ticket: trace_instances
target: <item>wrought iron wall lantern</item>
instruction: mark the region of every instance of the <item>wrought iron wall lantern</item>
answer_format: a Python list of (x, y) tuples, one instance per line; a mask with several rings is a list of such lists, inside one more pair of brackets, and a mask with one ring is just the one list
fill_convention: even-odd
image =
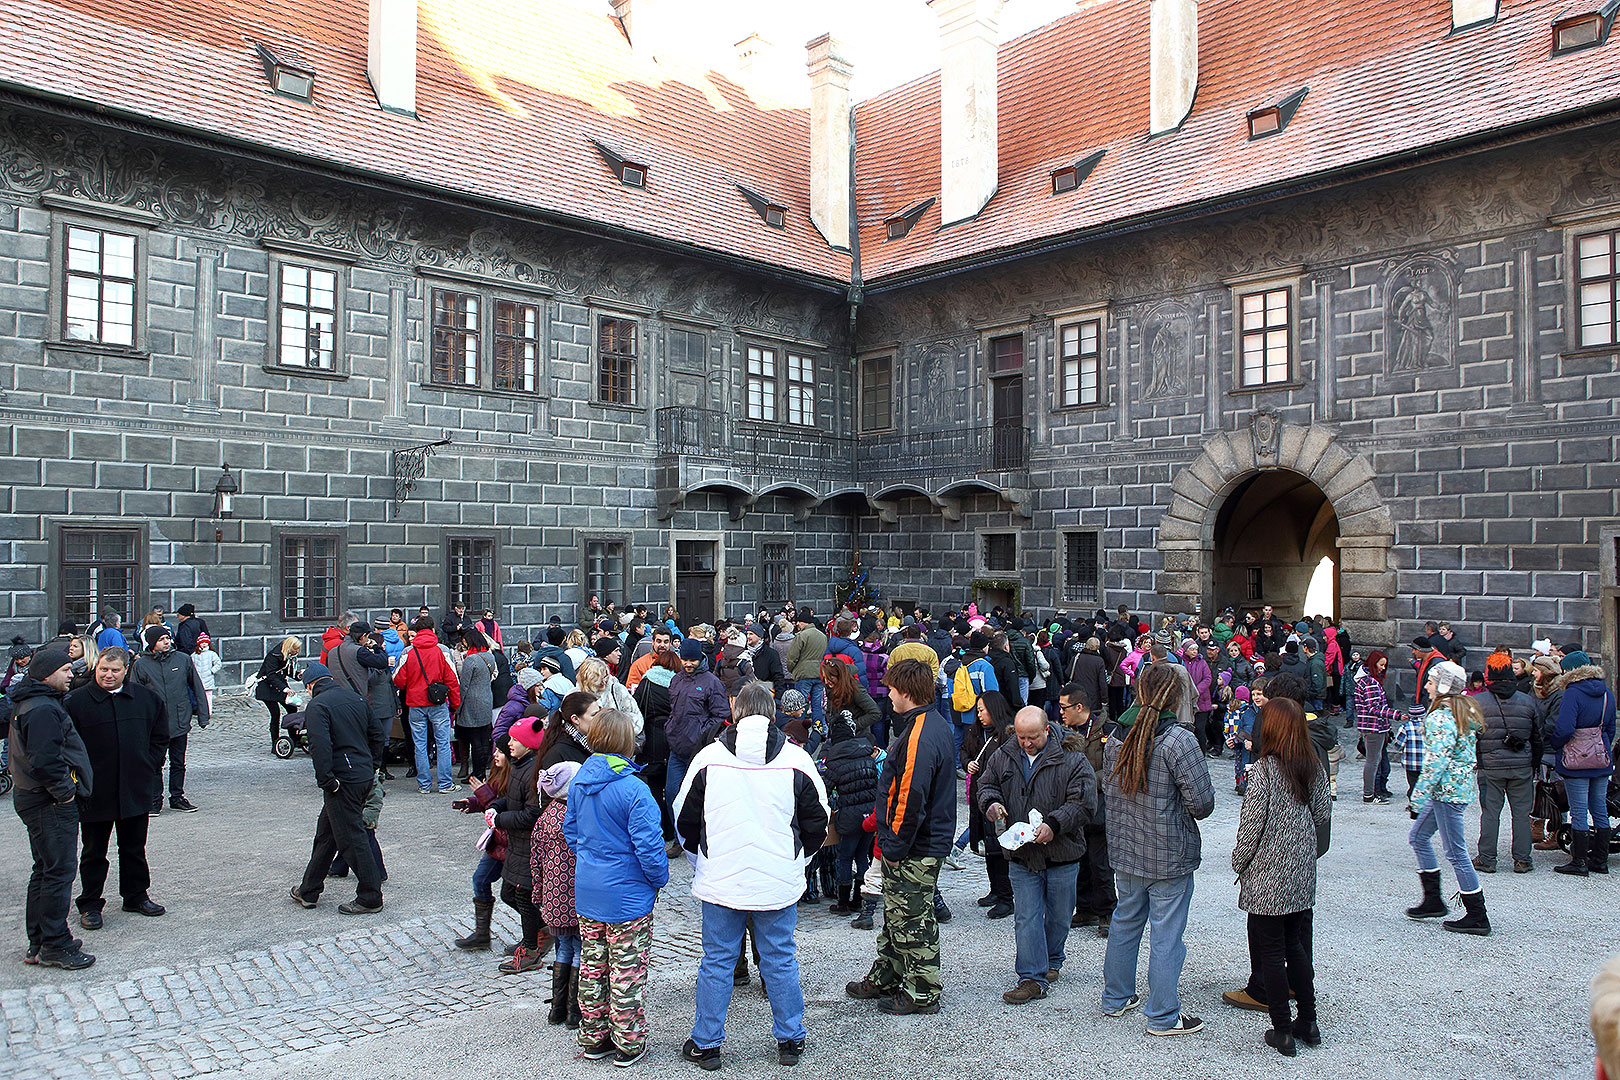
[(234, 515), (234, 499), (239, 489), (236, 481), (227, 462), (223, 466), (223, 470), (213, 489), (214, 499), (214, 516), (218, 519), (231, 519)]
[(425, 475), (427, 461), (439, 447), (450, 445), (451, 439), (447, 437), (435, 442), (394, 450), (391, 455), (394, 481), (394, 492), (393, 509), (396, 516), (418, 480), (422, 479)]

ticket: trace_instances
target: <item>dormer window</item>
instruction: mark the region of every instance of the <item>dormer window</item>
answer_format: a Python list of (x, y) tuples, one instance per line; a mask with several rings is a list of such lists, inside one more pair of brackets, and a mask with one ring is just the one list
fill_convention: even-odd
[(738, 190), (754, 210), (769, 227), (781, 229), (785, 228), (787, 209), (784, 205), (757, 192), (741, 184), (736, 184)]
[(1105, 151), (1099, 150), (1069, 165), (1063, 166), (1052, 171), (1051, 176), (1053, 195), (1061, 194), (1077, 189), (1091, 173), (1104, 155)]
[(1292, 118), (1309, 89), (1301, 88), (1278, 101), (1250, 111), (1247, 115), (1248, 127), (1248, 139), (1253, 140), (1282, 132)]
[(645, 188), (648, 170), (647, 165), (632, 158), (624, 152), (600, 140), (592, 138), (591, 142), (611, 168), (615, 175), (624, 185), (639, 188)]
[(261, 42), (255, 42), (256, 52), (273, 92), (279, 95), (304, 101), (311, 101), (316, 73), (311, 65), (295, 51), (283, 46), (274, 46)]
[(1620, 0), (1607, 0), (1607, 2), (1595, 5), (1589, 2), (1578, 4), (1566, 10), (1553, 22), (1553, 56), (1605, 43), (1611, 30), (1617, 10), (1620, 10)]
[(902, 238), (912, 229), (923, 214), (937, 201), (933, 197), (913, 203), (900, 212), (885, 219), (886, 235), (889, 240)]

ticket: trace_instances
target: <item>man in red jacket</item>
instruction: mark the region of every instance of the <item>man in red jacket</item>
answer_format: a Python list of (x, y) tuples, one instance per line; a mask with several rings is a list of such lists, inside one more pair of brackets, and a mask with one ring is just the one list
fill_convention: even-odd
[(437, 791), (448, 793), (459, 789), (451, 780), (451, 713), (460, 706), (460, 691), (454, 667), (446, 658), (434, 633), (432, 618), (421, 618), (415, 625), (411, 644), (401, 656), (393, 681), (403, 693), (415, 749), (416, 774), (422, 795), (434, 789), (430, 771), (428, 735), (430, 724), (437, 753)]

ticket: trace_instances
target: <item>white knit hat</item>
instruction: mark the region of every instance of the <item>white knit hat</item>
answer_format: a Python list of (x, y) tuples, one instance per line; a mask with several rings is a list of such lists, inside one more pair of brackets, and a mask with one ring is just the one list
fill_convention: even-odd
[(1438, 695), (1451, 695), (1463, 692), (1467, 684), (1467, 674), (1464, 668), (1452, 661), (1444, 661), (1435, 664), (1429, 669), (1436, 679), (1436, 687)]

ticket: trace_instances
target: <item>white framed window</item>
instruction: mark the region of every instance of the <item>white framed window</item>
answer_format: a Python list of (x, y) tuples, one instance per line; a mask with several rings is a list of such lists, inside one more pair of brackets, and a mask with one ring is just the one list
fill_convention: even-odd
[(1239, 386), (1250, 387), (1291, 382), (1293, 333), (1292, 292), (1291, 288), (1276, 288), (1241, 294), (1238, 299), (1239, 317)]
[(773, 423), (777, 417), (777, 395), (778, 391), (777, 354), (774, 349), (751, 345), (746, 348), (747, 380), (747, 392), (746, 415), (748, 419)]
[(134, 233), (68, 221), (64, 227), (62, 340), (135, 348), (137, 340), (138, 238)]
[(815, 424), (815, 365), (813, 357), (789, 352), (786, 357), (787, 376), (786, 381), (786, 421), (791, 424), (809, 426)]
[(1101, 404), (1101, 367), (1102, 325), (1100, 320), (1090, 319), (1061, 325), (1059, 329), (1059, 408)]
[(542, 346), (542, 314), (539, 305), (498, 298), (495, 302), (494, 359), (492, 370), (492, 389), (528, 393), (536, 392)]
[(332, 372), (336, 370), (341, 278), (338, 270), (291, 262), (277, 262), (274, 288), (277, 306), (275, 364), (284, 367)]

